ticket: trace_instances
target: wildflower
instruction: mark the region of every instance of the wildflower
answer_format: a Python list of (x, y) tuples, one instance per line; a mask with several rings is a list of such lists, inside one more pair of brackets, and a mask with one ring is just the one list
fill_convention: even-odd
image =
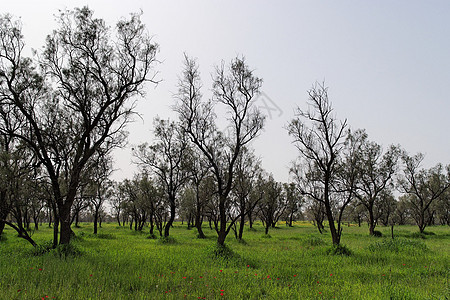
[(296, 277), (298, 275), (295, 274), (292, 276)]
[(334, 275), (332, 274), (331, 272), (330, 276)]
[(319, 292), (319, 294), (322, 294), (322, 292)]
[(224, 270), (219, 270), (219, 272), (222, 272)]
[(225, 295), (223, 294), (225, 293), (220, 293), (221, 296)]
[(224, 292), (224, 290), (222, 289), (219, 291)]
[(201, 276), (199, 276), (199, 278), (204, 278)]
[(186, 279), (186, 277), (183, 277), (183, 279)]
[(92, 274), (88, 275), (91, 277), (94, 275)]
[(40, 271), (42, 271), (42, 268), (37, 269)]

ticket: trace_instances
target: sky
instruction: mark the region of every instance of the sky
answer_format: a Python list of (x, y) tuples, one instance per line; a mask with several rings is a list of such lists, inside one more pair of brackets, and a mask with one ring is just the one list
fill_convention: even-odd
[(102, 18), (112, 26), (120, 19), (143, 10), (142, 20), (160, 48), (157, 58), (161, 63), (156, 66), (160, 83), (156, 86), (148, 84), (146, 97), (139, 100), (137, 108), (142, 117), (128, 126), (129, 140), (127, 147), (114, 152), (116, 173), (112, 176), (118, 180), (132, 177), (138, 169), (132, 164), (131, 148), (141, 143), (153, 141), (152, 126), (154, 117), (177, 119), (171, 107), (175, 102), (173, 95), (177, 90), (178, 77), (182, 70), (184, 53), (197, 58), (203, 81), (203, 96), (211, 96), (211, 76), (215, 66), (223, 61), (227, 63), (237, 56), (244, 56), (248, 64), (257, 76), (263, 79), (262, 93), (255, 103), (268, 115), (264, 130), (252, 144), (264, 167), (277, 181), (289, 181), (289, 164), (299, 155), (285, 129), (294, 116), (295, 107), (306, 108), (307, 92), (316, 82), (324, 82), (329, 89), (329, 97), (338, 119), (346, 119), (352, 129), (366, 129), (370, 139), (382, 145), (385, 150), (390, 144), (399, 144), (412, 155), (420, 151), (426, 155), (423, 166), (429, 168), (439, 163), (450, 164), (450, 38), (450, 1), (387, 0), (367, 1), (346, 0), (302, 1), (230, 0), (226, 1), (186, 0), (169, 1), (129, 0), (125, 1), (105, 0), (24, 1), (20, 0), (8, 1), (2, 0), (0, 13), (8, 13), (21, 18), (27, 49), (40, 49), (44, 44), (46, 35), (56, 28), (55, 15), (62, 9), (71, 9), (88, 5), (95, 13), (95, 17)]

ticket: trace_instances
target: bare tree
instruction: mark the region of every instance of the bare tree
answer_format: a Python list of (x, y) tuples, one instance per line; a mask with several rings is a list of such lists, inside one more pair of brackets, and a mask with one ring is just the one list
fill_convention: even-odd
[(242, 239), (246, 217), (250, 211), (253, 211), (261, 198), (255, 198), (256, 201), (252, 201), (250, 196), (257, 185), (258, 178), (262, 171), (261, 166), (261, 161), (257, 158), (253, 152), (246, 147), (244, 147), (238, 157), (236, 165), (236, 175), (232, 193), (235, 199), (235, 206), (239, 215), (239, 227), (236, 233), (239, 240)]
[(406, 194), (410, 195), (410, 197), (405, 198), (410, 206), (412, 215), (421, 233), (423, 233), (431, 216), (430, 206), (431, 206), (433, 202), (443, 195), (450, 186), (450, 165), (445, 166), (447, 174), (443, 173), (444, 168), (441, 164), (429, 169), (422, 169), (420, 166), (424, 158), (423, 154), (419, 153), (413, 156), (409, 156), (407, 153), (403, 153), (402, 158), (404, 165), (403, 174), (398, 181), (400, 191)]
[(301, 215), (301, 208), (304, 202), (304, 200), (302, 196), (295, 183), (291, 182), (292, 183), (283, 183), (283, 187), (286, 199), (286, 221), (288, 226), (291, 227), (293, 226), (293, 222), (298, 215)]
[[(216, 70), (213, 80), (213, 100), (204, 101), (200, 92), (201, 86), (200, 76), (196, 61), (185, 56), (185, 67), (179, 83), (177, 97), (178, 101), (174, 110), (178, 112), (183, 130), (203, 154), (209, 163), (216, 182), (216, 190), (218, 198), (218, 208), (219, 226), (217, 232), (219, 245), (224, 245), (226, 237), (237, 219), (228, 220), (227, 216), (231, 203), (229, 196), (232, 189), (235, 176), (235, 168), (237, 159), (243, 147), (255, 138), (263, 127), (265, 118), (254, 104), (260, 90), (262, 80), (254, 75), (245, 62), (244, 58), (235, 58), (227, 68), (223, 62)], [(221, 104), (226, 111), (228, 124), (223, 132), (219, 129), (214, 110), (216, 104)]]
[(187, 137), (179, 130), (180, 125), (174, 122), (158, 119), (155, 119), (155, 135), (157, 142), (149, 147), (147, 143), (140, 145), (133, 155), (138, 159), (137, 164), (149, 172), (154, 172), (162, 184), (168, 201), (169, 207), (170, 217), (164, 229), (164, 237), (168, 237), (172, 225), (175, 219), (177, 203), (177, 198), (182, 187), (186, 183), (190, 176), (188, 164), (189, 160), (187, 156), (188, 142)]
[(285, 196), (283, 192), (283, 187), (281, 183), (275, 181), (271, 173), (264, 181), (263, 186), (263, 193), (262, 200), (258, 202), (258, 214), (265, 227), (265, 234), (268, 234), (270, 227), (275, 227), (277, 222), (283, 214), (287, 207), (286, 202)]
[(108, 155), (101, 155), (93, 161), (95, 162), (92, 167), (90, 183), (91, 196), (90, 199), (90, 205), (93, 216), (94, 229), (92, 233), (97, 234), (98, 230), (98, 225), (101, 211), (106, 199), (110, 197), (113, 192), (111, 189), (112, 188), (112, 184), (109, 178), (113, 171), (112, 164), (112, 157)]
[(298, 150), (304, 163), (302, 165), (305, 171), (299, 168), (301, 165), (294, 165), (291, 171), (294, 174), (302, 194), (308, 197), (324, 204), (325, 212), (327, 217), (332, 238), (333, 244), (338, 245), (340, 242), (340, 233), (336, 228), (333, 213), (332, 186), (336, 176), (338, 160), (338, 157), (344, 145), (347, 123), (346, 121), (340, 122), (333, 116), (331, 104), (328, 98), (328, 90), (324, 85), (316, 83), (308, 92), (309, 96), (308, 102), (309, 106), (308, 110), (297, 109), (297, 113), (296, 118), (291, 121), (288, 126), (288, 131), (294, 140), (294, 144)]
[(382, 201), (382, 193), (392, 185), (392, 178), (397, 170), (397, 162), (400, 155), (399, 147), (391, 145), (387, 151), (383, 153), (382, 147), (377, 143), (369, 141), (366, 133), (361, 131), (360, 135), (362, 139), (360, 148), (361, 150), (357, 153), (358, 159), (359, 174), (357, 178), (355, 195), (359, 201), (366, 209), (368, 213), (369, 233), (373, 236), (376, 224), (377, 212)]
[(158, 46), (152, 42), (138, 15), (132, 15), (130, 19), (117, 22), (115, 37), (103, 20), (94, 18), (91, 9), (84, 8), (61, 12), (57, 19), (59, 28), (49, 35), (39, 63), (44, 72), (38, 73), (31, 59), (21, 56), (24, 45), (20, 25), (7, 16), (1, 18), (0, 25), (0, 97), (1, 105), (11, 107), (9, 115), (21, 121), (23, 125), (8, 133), (20, 139), (30, 147), (46, 170), (51, 183), (55, 205), (54, 243), (56, 247), (58, 232), (58, 224), (60, 223), (60, 244), (69, 244), (71, 234), (70, 221), (70, 213), (82, 175), (90, 159), (102, 147), (104, 152), (121, 145), (125, 137), (124, 127), (129, 123), (134, 112), (134, 96), (143, 96), (143, 84), (148, 81), (154, 81), (152, 71)]

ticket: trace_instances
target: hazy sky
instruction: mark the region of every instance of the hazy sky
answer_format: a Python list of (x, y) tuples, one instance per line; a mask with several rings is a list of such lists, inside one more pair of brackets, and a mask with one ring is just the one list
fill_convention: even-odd
[(316, 1), (229, 1), (156, 1), (142, 0), (40, 1), (2, 0), (1, 12), (21, 17), (28, 48), (39, 49), (44, 43), (45, 36), (55, 27), (54, 16), (59, 9), (88, 6), (95, 11), (96, 17), (104, 18), (112, 26), (119, 18), (142, 9), (144, 22), (160, 47), (158, 58), (162, 63), (157, 68), (161, 82), (156, 88), (148, 84), (147, 98), (139, 101), (138, 109), (144, 119), (129, 125), (129, 147), (116, 152), (116, 179), (131, 177), (136, 169), (130, 162), (132, 145), (152, 141), (152, 120), (157, 114), (162, 118), (177, 118), (170, 108), (174, 103), (172, 95), (176, 92), (177, 76), (182, 71), (183, 52), (198, 59), (203, 79), (204, 95), (209, 96), (212, 68), (223, 60), (228, 62), (237, 55), (244, 55), (257, 76), (263, 78), (264, 97), (258, 100), (258, 106), (267, 105), (273, 109), (262, 134), (253, 144), (267, 171), (272, 172), (277, 180), (288, 181), (288, 165), (298, 154), (284, 128), (293, 117), (295, 106), (306, 107), (307, 91), (316, 81), (325, 81), (335, 112), (340, 119), (347, 118), (352, 129), (365, 128), (370, 138), (386, 147), (390, 144), (400, 144), (410, 153), (422, 152), (426, 154), (424, 166), (429, 167), (439, 162), (450, 164), (450, 1), (416, 1), (412, 0), (396, 1), (379, 0), (375, 1)]

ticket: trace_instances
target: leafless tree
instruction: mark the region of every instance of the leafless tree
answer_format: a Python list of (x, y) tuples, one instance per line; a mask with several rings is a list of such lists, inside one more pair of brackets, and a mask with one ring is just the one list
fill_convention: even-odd
[(447, 165), (445, 169), (441, 164), (429, 169), (422, 169), (420, 165), (424, 158), (423, 154), (419, 153), (413, 156), (403, 153), (402, 158), (404, 165), (403, 174), (398, 181), (400, 191), (410, 196), (404, 199), (407, 201), (410, 207), (412, 216), (414, 219), (421, 233), (423, 233), (428, 223), (428, 220), (431, 216), (430, 206), (450, 188), (450, 165)]
[(153, 145), (143, 144), (139, 145), (138, 149), (133, 153), (137, 160), (137, 164), (149, 172), (153, 172), (159, 179), (163, 186), (168, 201), (169, 207), (170, 217), (164, 229), (164, 237), (169, 237), (170, 229), (175, 219), (177, 203), (177, 198), (181, 189), (190, 177), (190, 169), (187, 165), (190, 161), (187, 156), (188, 152), (188, 141), (186, 136), (179, 130), (180, 125), (174, 122), (158, 119), (155, 119), (155, 136), (157, 141)]
[(397, 162), (400, 155), (400, 150), (398, 146), (391, 145), (384, 153), (382, 147), (375, 142), (369, 141), (366, 133), (362, 131), (361, 135), (362, 141), (361, 140), (360, 150), (357, 154), (359, 171), (358, 178), (356, 182), (356, 188), (355, 195), (361, 204), (366, 208), (368, 214), (369, 232), (373, 236), (376, 223), (377, 215), (377, 211), (381, 205), (382, 199), (382, 193), (392, 185), (392, 178), (397, 170)]
[[(114, 34), (103, 20), (94, 18), (91, 10), (85, 7), (71, 11), (62, 11), (57, 18), (59, 28), (49, 35), (39, 62), (42, 72), (38, 72), (31, 59), (23, 57), (24, 43), (19, 22), (15, 22), (8, 16), (3, 16), (0, 21), (0, 99), (1, 105), (9, 107), (9, 117), (19, 120), (23, 126), (7, 132), (28, 145), (45, 168), (51, 183), (55, 204), (55, 214), (54, 241), (55, 247), (58, 239), (58, 225), (60, 222), (60, 244), (69, 244), (71, 234), (70, 219), (71, 208), (76, 196), (79, 183), (89, 161), (100, 148), (105, 152), (122, 144), (125, 136), (124, 128), (130, 121), (134, 112), (134, 97), (143, 95), (143, 83), (154, 80), (153, 67), (158, 46), (152, 42), (138, 14), (132, 15), (130, 19), (118, 21)], [(3, 132), (9, 128), (2, 128)]]
[(254, 210), (259, 201), (263, 197), (253, 198), (257, 201), (251, 201), (253, 200), (250, 196), (256, 187), (259, 176), (262, 173), (261, 162), (256, 156), (253, 151), (250, 150), (245, 146), (238, 157), (236, 165), (236, 173), (234, 185), (232, 190), (232, 194), (235, 200), (234, 204), (239, 215), (239, 227), (236, 233), (238, 239), (241, 240), (243, 235), (245, 219), (249, 212)]
[[(224, 63), (217, 67), (213, 79), (213, 98), (207, 101), (203, 100), (201, 93), (201, 82), (197, 64), (195, 60), (185, 56), (185, 66), (178, 86), (177, 103), (174, 110), (179, 114), (182, 128), (191, 140), (207, 159), (216, 182), (216, 190), (218, 198), (218, 210), (219, 224), (217, 232), (219, 245), (224, 245), (226, 237), (237, 219), (228, 220), (227, 216), (231, 203), (230, 194), (235, 176), (237, 159), (243, 147), (249, 143), (257, 136), (263, 127), (265, 118), (254, 104), (261, 88), (262, 80), (254, 75), (247, 65), (244, 59), (235, 58), (227, 68)], [(221, 105), (226, 111), (226, 119), (228, 123), (224, 131), (220, 131), (214, 109), (217, 105)]]
[[(331, 103), (328, 98), (328, 89), (322, 84), (317, 83), (308, 91), (309, 97), (308, 102), (309, 106), (308, 110), (297, 109), (296, 117), (290, 122), (287, 129), (289, 133), (293, 138), (294, 144), (299, 151), (302, 164), (295, 164), (291, 170), (297, 180), (298, 185), (301, 193), (307, 197), (319, 202), (323, 203), (331, 232), (333, 244), (338, 245), (340, 242), (340, 232), (336, 229), (333, 213), (332, 184), (336, 177), (339, 154), (344, 146), (347, 124), (346, 120), (341, 122), (334, 118)], [(300, 169), (301, 166), (304, 170)]]

